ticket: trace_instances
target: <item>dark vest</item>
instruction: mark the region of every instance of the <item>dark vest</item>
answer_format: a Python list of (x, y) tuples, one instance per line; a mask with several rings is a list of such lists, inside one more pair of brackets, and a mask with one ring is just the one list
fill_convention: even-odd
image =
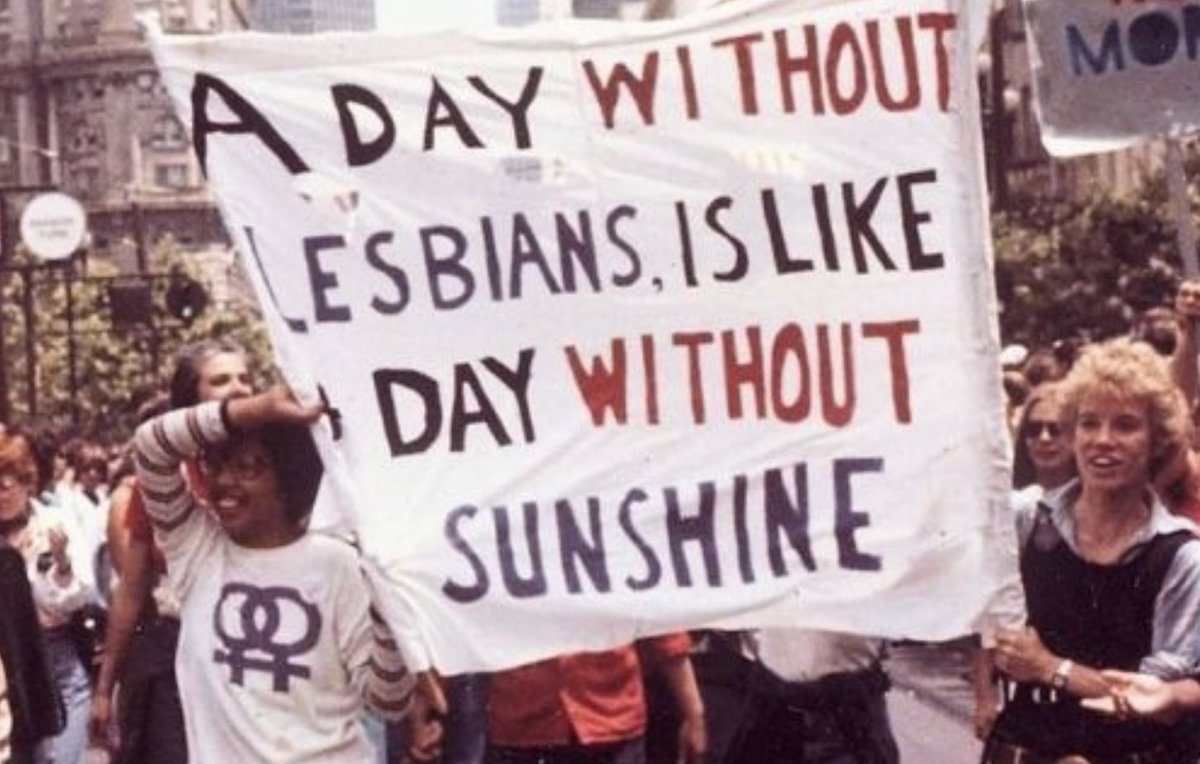
[(39, 740), (54, 735), (62, 729), (64, 721), (62, 706), (50, 677), (24, 560), (20, 553), (0, 538), (0, 654), (8, 683), (9, 698), (13, 719), (12, 741), (15, 761), (21, 761), (23, 753), (29, 753)]
[[(1091, 668), (1136, 671), (1141, 659), (1151, 652), (1154, 607), (1166, 574), (1179, 547), (1194, 537), (1190, 530), (1154, 536), (1132, 559), (1113, 565), (1091, 564), (1074, 554), (1041, 507), (1032, 533), (1021, 551), (1020, 566), (1030, 622), (1050, 652)], [(1162, 726), (1146, 722), (1118, 721), (1081, 708), (1077, 697), (1062, 692), (1051, 699), (1046, 687), (1018, 683), (996, 726), (1000, 738), (1046, 754), (1108, 755), (1149, 750), (1159, 746), (1169, 737)]]

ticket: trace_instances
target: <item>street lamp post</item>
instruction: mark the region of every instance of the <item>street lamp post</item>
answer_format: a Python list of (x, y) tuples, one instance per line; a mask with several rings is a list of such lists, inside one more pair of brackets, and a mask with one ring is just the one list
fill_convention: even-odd
[[(25, 343), (27, 394), (30, 415), (36, 414), (36, 371), (34, 367), (35, 349), (33, 331), (34, 314), (32, 300), (32, 265), (12, 266), (12, 256), (14, 248), (12, 217), (9, 202), (10, 196), (45, 192), (53, 189), (50, 185), (25, 185), (0, 186), (0, 295), (7, 288), (9, 275), (15, 273), (20, 274), (23, 286), (22, 312), (25, 325)], [(8, 368), (6, 346), (3, 340), (7, 322), (4, 311), (0, 309), (0, 421), (12, 421), (12, 410), (9, 392)]]
[(1002, 4), (993, 10), (990, 19), (990, 56), (991, 62), (989, 94), (990, 98), (990, 121), (991, 145), (989, 149), (992, 160), (992, 201), (994, 209), (1005, 210), (1009, 205), (1008, 159), (1011, 138), (1008, 109), (1005, 98), (1007, 83), (1005, 52), (1008, 34), (1006, 7)]

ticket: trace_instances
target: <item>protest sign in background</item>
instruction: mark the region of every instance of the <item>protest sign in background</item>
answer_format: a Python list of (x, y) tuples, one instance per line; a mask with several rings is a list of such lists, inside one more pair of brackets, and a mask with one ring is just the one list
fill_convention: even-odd
[(367, 551), (379, 566), (386, 607), (416, 668), (433, 662), (446, 672), (499, 668), (570, 650), (605, 647), (676, 628), (780, 624), (934, 639), (964, 633), (1010, 566), (995, 553), (1011, 530), (1005, 507), (1007, 481), (974, 69), (979, 22), (961, 0), (730, 4), (706, 15), (654, 25), (574, 24), (466, 35), (154, 38), (155, 53), (267, 313), (286, 373), (318, 382), (340, 419), (328, 460)]
[(1200, 126), (1200, 86), (1196, 77), (1200, 66), (1200, 3), (1177, 0), (1088, 0), (1025, 0), (1024, 5), (1034, 76), (1034, 85), (1044, 145), (1054, 155), (1067, 156), (1116, 150), (1149, 138), (1190, 132)]

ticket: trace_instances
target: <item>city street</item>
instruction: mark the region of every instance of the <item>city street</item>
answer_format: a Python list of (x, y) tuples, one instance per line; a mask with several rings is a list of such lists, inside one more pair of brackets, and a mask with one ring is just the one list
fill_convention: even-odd
[[(1200, 559), (1193, 553), (1200, 522), (1200, 99), (1195, 98), (1200, 0), (452, 0), (0, 0), (0, 573), (0, 761), (161, 761), (388, 761), (514, 759), (638, 758), (648, 764), (806, 764), (890, 751), (882, 703), (904, 764), (977, 764), (983, 756), (971, 662), (987, 656), (1002, 708), (987, 757), (1200, 761), (1188, 681), (1164, 688), (1096, 673), (1104, 667), (1200, 666)], [(88, 676), (99, 699), (84, 724)]]
[(894, 731), (904, 764), (962, 764), (978, 761), (981, 753), (981, 745), (973, 736), (967, 723), (922, 700), (913, 691), (897, 688), (889, 693), (888, 704)]
[(904, 644), (892, 646), (887, 666), (894, 685), (887, 699), (893, 728), (901, 753), (901, 760), (907, 764), (957, 764), (979, 761), (982, 746), (974, 737), (970, 725), (972, 701), (967, 672), (969, 668), (969, 645), (963, 642), (936, 644)]

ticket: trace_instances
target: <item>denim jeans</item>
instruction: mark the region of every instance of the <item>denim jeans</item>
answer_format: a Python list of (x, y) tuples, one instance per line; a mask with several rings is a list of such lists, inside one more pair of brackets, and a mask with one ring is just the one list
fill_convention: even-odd
[(66, 726), (57, 736), (41, 741), (35, 758), (37, 764), (78, 764), (82, 762), (87, 741), (87, 729), (91, 691), (88, 676), (70, 637), (62, 631), (55, 631), (47, 634), (45, 643), (47, 660), (54, 683), (60, 695), (66, 715)]

